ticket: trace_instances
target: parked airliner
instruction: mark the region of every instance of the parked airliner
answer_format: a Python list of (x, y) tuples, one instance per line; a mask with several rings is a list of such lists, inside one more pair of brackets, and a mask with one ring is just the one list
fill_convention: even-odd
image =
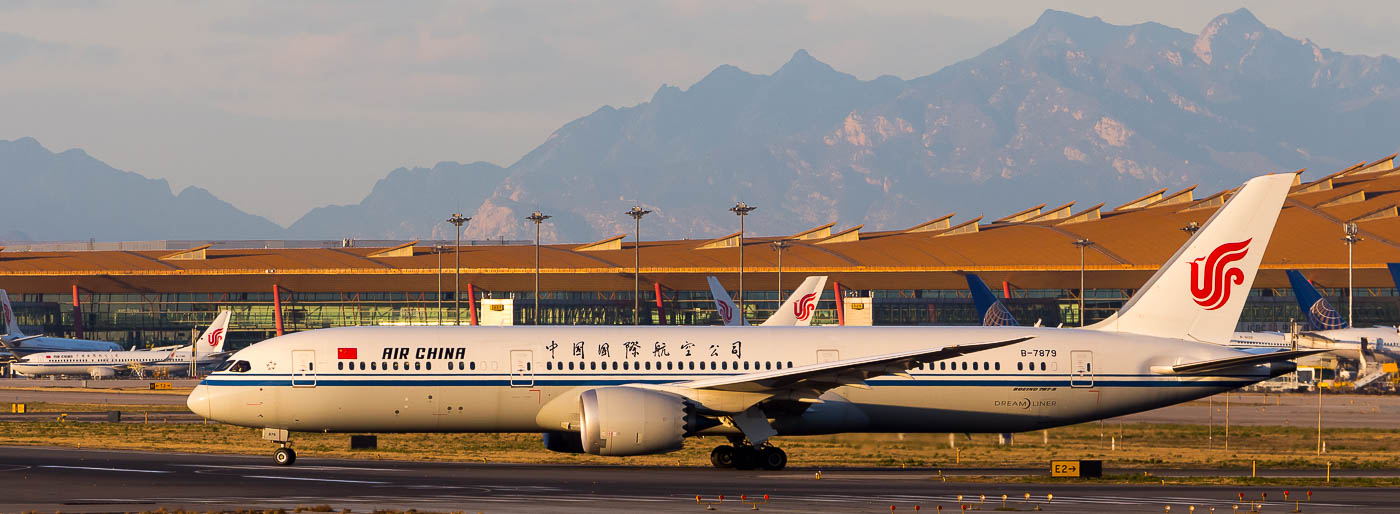
[[(826, 282), (827, 276), (811, 276), (806, 278), (778, 309), (759, 326), (809, 326)], [(749, 326), (748, 322), (716, 277), (708, 276), (707, 280), (719, 314), (725, 326)]]
[(1305, 331), (1295, 334), (1276, 332), (1239, 332), (1232, 334), (1230, 345), (1242, 348), (1302, 348), (1327, 350), (1328, 354), (1357, 364), (1362, 372), (1371, 364), (1400, 361), (1400, 334), (1395, 326), (1353, 327), (1320, 293), (1302, 273), (1296, 270), (1286, 270), (1296, 300), (1306, 320)]
[(198, 366), (210, 366), (221, 362), (228, 355), (223, 349), (231, 312), (227, 310), (221, 312), (195, 343), (169, 351), (142, 350), (122, 351), (73, 352), (48, 352), (31, 354), (12, 364), (12, 369), (17, 373), (29, 376), (64, 375), (71, 376), (90, 376), (94, 378), (109, 378), (125, 372), (143, 376), (147, 370), (163, 370), (176, 374), (190, 370), (192, 358)]
[(121, 346), (113, 342), (49, 337), (41, 335), (26, 335), (21, 331), (5, 290), (0, 289), (0, 311), (2, 311), (7, 333), (0, 337), (0, 345), (16, 357), (20, 357), (34, 353), (58, 351), (109, 351), (122, 350)]
[(543, 432), (550, 450), (617, 456), (663, 453), (680, 449), (688, 437), (714, 435), (729, 439), (710, 453), (716, 467), (783, 469), (787, 453), (770, 443), (770, 437), (853, 432), (1021, 432), (1106, 418), (1184, 402), (1237, 388), (1293, 371), (1292, 359), (1312, 351), (1291, 351), (1254, 355), (1205, 341), (1225, 341), (1235, 327), (1294, 174), (1263, 176), (1248, 181), (1114, 316), (1087, 328), (995, 327), (845, 327), (817, 330), (799, 327), (356, 327), (315, 330), (276, 337), (236, 352), (225, 367), (202, 380), (187, 400), (191, 411), (215, 421), (264, 429), (264, 437), (277, 443), (275, 463), (293, 463), (290, 432)]

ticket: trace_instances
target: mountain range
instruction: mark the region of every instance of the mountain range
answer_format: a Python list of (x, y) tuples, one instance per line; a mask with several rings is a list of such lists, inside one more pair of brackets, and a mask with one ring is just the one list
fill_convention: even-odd
[[(238, 210), (195, 187), (172, 196), (166, 183), (115, 170), (75, 150), (43, 156), (33, 139), (0, 142), (0, 178), (8, 179), (9, 196), (30, 202), (0, 206), (14, 230), (38, 239), (104, 238), (119, 239), (282, 237), (309, 238), (439, 238), (453, 233), (441, 220), (459, 208), (473, 218), (463, 237), (530, 239), (534, 228), (523, 218), (537, 208), (555, 217), (542, 228), (545, 241), (585, 241), (631, 231), (632, 220), (622, 213), (636, 203), (656, 212), (643, 221), (644, 238), (710, 238), (738, 230), (729, 207), (739, 200), (760, 207), (747, 219), (750, 233), (784, 234), (835, 220), (840, 228), (864, 223), (868, 230), (901, 228), (956, 210), (959, 220), (982, 214), (995, 218), (1038, 204), (1125, 202), (1153, 190), (1200, 184), (1201, 193), (1232, 187), (1251, 175), (1307, 168), (1322, 174), (1396, 151), (1400, 116), (1400, 66), (1394, 58), (1347, 55), (1281, 34), (1242, 9), (1216, 17), (1196, 35), (1154, 23), (1124, 26), (1052, 10), (1004, 43), (926, 76), (906, 80), (888, 75), (865, 81), (838, 71), (800, 50), (773, 74), (759, 75), (724, 64), (688, 88), (661, 86), (648, 102), (625, 108), (604, 107), (565, 125), (513, 165), (441, 163), (430, 169), (397, 169), (378, 182), (360, 204), (316, 208), (286, 230)], [(198, 216), (162, 217), (154, 213), (199, 207)]]

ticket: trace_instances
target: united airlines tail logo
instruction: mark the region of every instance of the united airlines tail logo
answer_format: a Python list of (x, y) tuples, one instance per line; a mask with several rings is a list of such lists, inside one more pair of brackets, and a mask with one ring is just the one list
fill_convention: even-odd
[(208, 338), (208, 344), (212, 347), (216, 347), (222, 341), (223, 335), (223, 328), (218, 328), (211, 331)]
[(1346, 323), (1337, 311), (1323, 298), (1319, 298), (1311, 307), (1309, 314), (1310, 321), (1314, 330), (1329, 330), (1345, 328)]
[(1229, 265), (1246, 257), (1252, 238), (1239, 242), (1222, 244), (1205, 257), (1198, 258), (1190, 262), (1191, 278), (1191, 293), (1196, 303), (1207, 310), (1215, 310), (1225, 305), (1230, 300), (1230, 286), (1243, 284), (1245, 273), (1237, 266)]
[(718, 307), (719, 313), (726, 323), (730, 322), (732, 319), (733, 313), (729, 303), (727, 302), (719, 302)]
[(806, 320), (814, 313), (817, 293), (808, 293), (802, 297), (799, 301), (794, 304), (794, 314), (798, 320)]

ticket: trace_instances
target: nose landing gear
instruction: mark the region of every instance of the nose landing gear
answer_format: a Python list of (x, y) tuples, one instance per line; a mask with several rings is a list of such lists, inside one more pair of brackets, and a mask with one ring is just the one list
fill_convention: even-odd
[(285, 429), (265, 428), (263, 431), (263, 439), (272, 441), (278, 444), (278, 448), (274, 452), (273, 456), (275, 464), (286, 466), (292, 465), (296, 459), (296, 453), (291, 447), (290, 435), (289, 431)]
[(739, 443), (735, 445), (722, 445), (715, 448), (711, 453), (711, 462), (714, 467), (724, 469), (732, 468), (742, 470), (762, 469), (775, 471), (784, 469), (787, 462), (787, 455), (782, 449), (772, 446), (755, 447), (746, 443)]
[(294, 464), (296, 458), (296, 453), (292, 448), (285, 446), (276, 449), (273, 456), (276, 464), (285, 466)]

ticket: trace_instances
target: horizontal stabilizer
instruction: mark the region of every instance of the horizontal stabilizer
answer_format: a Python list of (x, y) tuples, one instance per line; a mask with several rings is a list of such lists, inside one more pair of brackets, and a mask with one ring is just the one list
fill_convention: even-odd
[(1167, 366), (1152, 366), (1151, 371), (1158, 374), (1178, 375), (1205, 374), (1227, 369), (1290, 360), (1328, 351), (1329, 350), (1292, 350), (1263, 354), (1258, 354)]

